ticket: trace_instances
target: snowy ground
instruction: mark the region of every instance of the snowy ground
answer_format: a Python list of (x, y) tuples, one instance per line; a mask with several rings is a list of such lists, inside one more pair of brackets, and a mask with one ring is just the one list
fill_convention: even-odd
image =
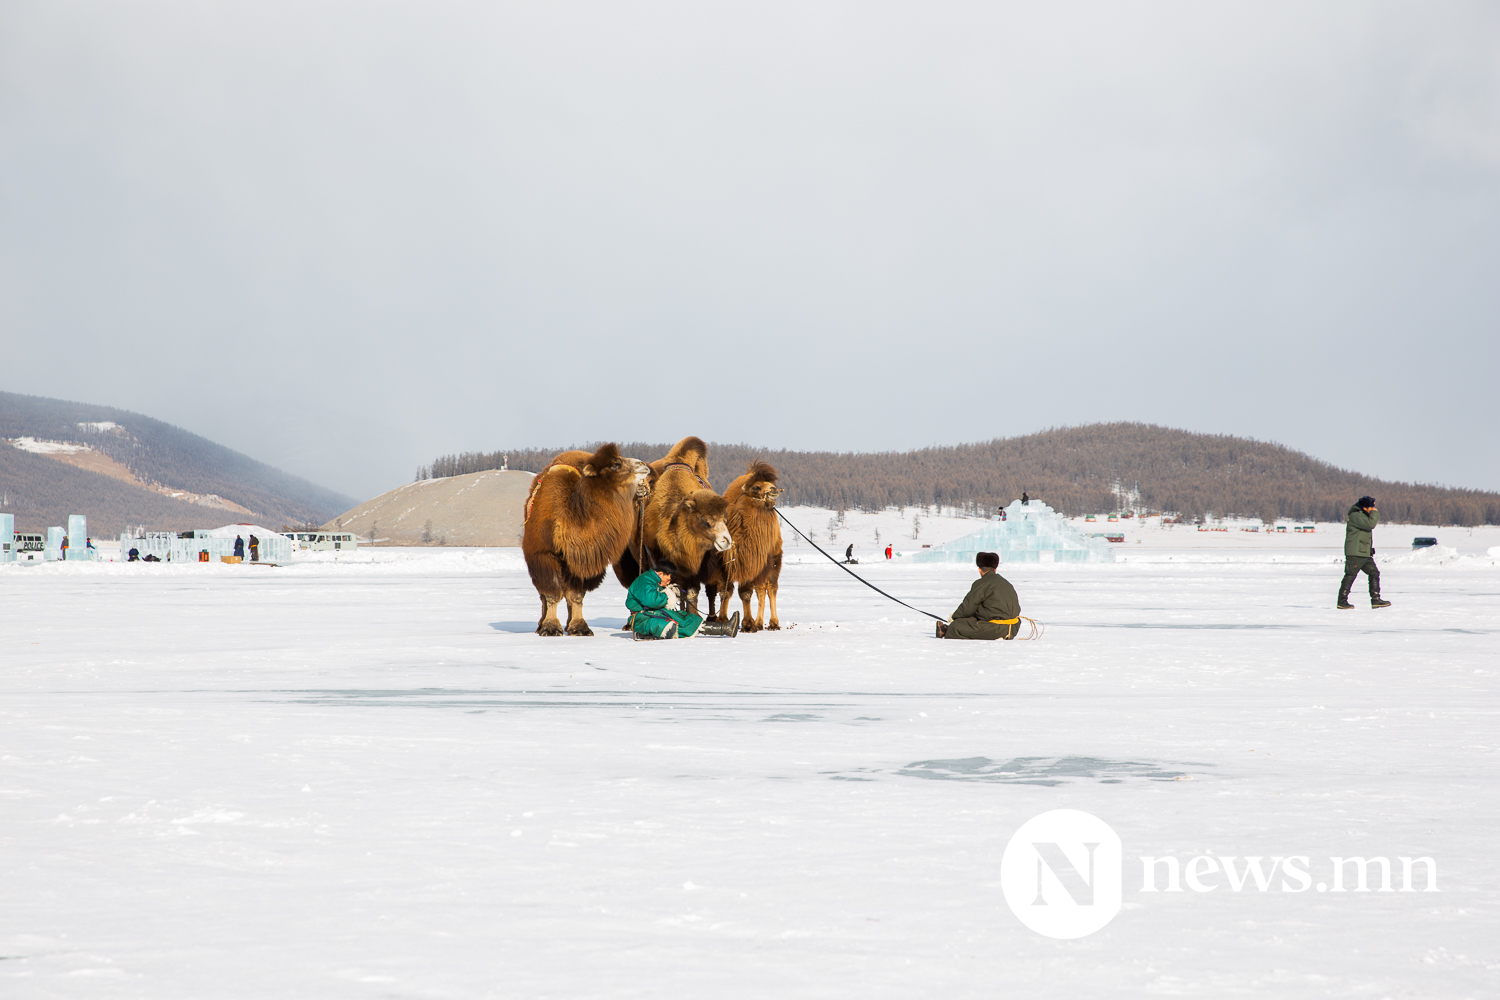
[[(1500, 559), (1483, 554), (1498, 538), (1396, 526), (1377, 529), (1390, 610), (1334, 612), (1339, 537), (1207, 538), (1189, 529), (1142, 529), (1113, 566), (1021, 565), (1004, 569), (1047, 634), (1037, 643), (938, 643), (927, 620), (881, 599), (802, 546), (782, 580), (782, 633), (647, 644), (622, 637), (622, 591), (610, 580), (588, 602), (594, 639), (532, 636), (538, 606), (516, 550), (380, 550), (283, 566), (63, 564), (0, 567), (0, 874), (0, 993), (8, 997), (782, 997), (1495, 996), (1500, 990), (1500, 874), (1494, 859), (1500, 768)], [(1125, 842), (1124, 910), (1103, 930), (1075, 941), (1044, 939), (1018, 923), (999, 892), (999, 859), (1012, 832), (1033, 815), (1066, 806), (1107, 821)], [(1139, 856), (1308, 856), (1317, 881), (1331, 856), (1433, 856), (1441, 892), (1230, 891), (1142, 893)], [(862, 573), (916, 605), (947, 615), (973, 577), (966, 567), (875, 561), (872, 530), (893, 512), (871, 518)], [(934, 519), (920, 539), (937, 543), (978, 526)], [(826, 540), (829, 513), (793, 508), (793, 519)], [(1410, 554), (1412, 534), (1438, 534), (1440, 551)]]

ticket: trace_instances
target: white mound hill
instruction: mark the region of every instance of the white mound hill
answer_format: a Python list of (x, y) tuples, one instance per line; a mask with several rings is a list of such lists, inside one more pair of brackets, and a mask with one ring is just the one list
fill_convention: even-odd
[(323, 527), (350, 531), (363, 540), (374, 536), (376, 545), (520, 546), (525, 503), (534, 476), (527, 472), (494, 470), (458, 476), (409, 483), (356, 506)]

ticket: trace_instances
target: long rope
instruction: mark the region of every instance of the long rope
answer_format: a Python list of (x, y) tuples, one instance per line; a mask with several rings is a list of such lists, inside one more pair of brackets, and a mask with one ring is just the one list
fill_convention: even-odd
[[(875, 586), (854, 572), (820, 547), (785, 517), (780, 510), (776, 508), (776, 513), (801, 537), (837, 566), (867, 586), (891, 600), (940, 622), (946, 622), (948, 620), (914, 607)], [(1030, 633), (1025, 636), (1015, 635), (1017, 640), (1038, 640), (1044, 635), (1045, 626), (1035, 620), (1025, 616), (1020, 616), (1021, 620), (1030, 623)]]
[(947, 619), (915, 607), (891, 595), (877, 587), (855, 573), (824, 550), (798, 529), (778, 508), (776, 512), (787, 525), (833, 563), (867, 586), (891, 600), (940, 622), (946, 622)]

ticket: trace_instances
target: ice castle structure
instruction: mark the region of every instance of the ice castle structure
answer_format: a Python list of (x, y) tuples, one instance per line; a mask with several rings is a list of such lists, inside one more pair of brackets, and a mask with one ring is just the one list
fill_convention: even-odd
[(999, 553), (1002, 564), (1025, 562), (1111, 563), (1115, 561), (1114, 552), (1103, 538), (1088, 537), (1071, 526), (1064, 517), (1042, 502), (1033, 499), (1026, 505), (1018, 499), (1005, 509), (1003, 518), (997, 514), (980, 530), (960, 538), (911, 555), (908, 559), (913, 562), (972, 562), (979, 551), (993, 551)]

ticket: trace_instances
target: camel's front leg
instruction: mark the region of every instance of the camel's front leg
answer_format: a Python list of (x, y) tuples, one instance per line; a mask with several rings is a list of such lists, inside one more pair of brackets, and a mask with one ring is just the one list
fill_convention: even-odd
[(560, 636), (564, 634), (564, 629), (557, 616), (557, 608), (560, 599), (558, 595), (541, 594), (542, 610), (542, 616), (538, 623), (536, 634), (544, 636)]
[(583, 616), (583, 607), (584, 595), (582, 591), (570, 591), (567, 595), (567, 602), (569, 619), (566, 634), (576, 636), (590, 636), (594, 635)]

